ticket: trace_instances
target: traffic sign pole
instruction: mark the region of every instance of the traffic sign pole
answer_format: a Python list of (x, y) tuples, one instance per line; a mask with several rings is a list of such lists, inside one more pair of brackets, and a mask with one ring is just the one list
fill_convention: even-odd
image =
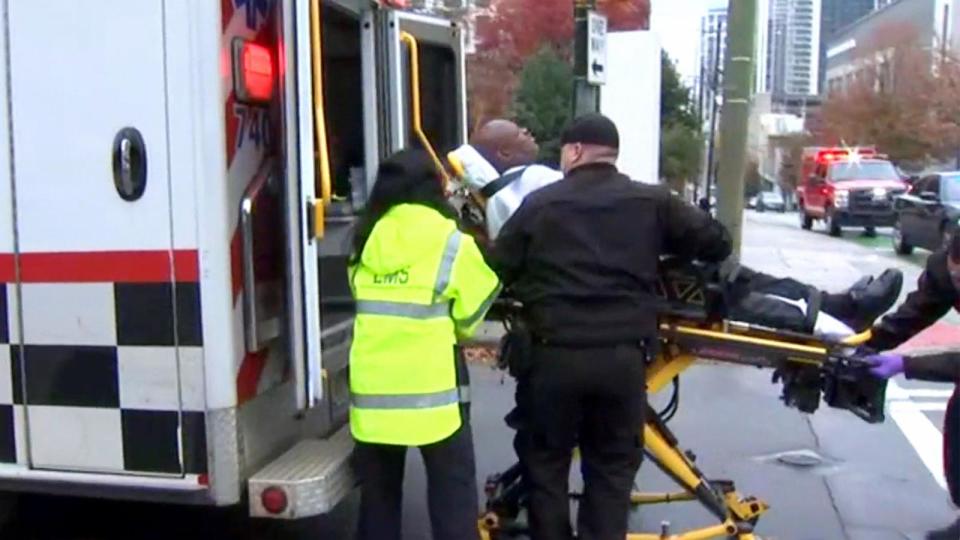
[[(573, 114), (575, 118), (585, 114), (599, 111), (600, 101), (600, 89), (598, 85), (590, 82), (592, 77), (590, 73), (591, 47), (591, 13), (595, 14), (596, 6), (596, 0), (574, 0), (575, 37), (574, 54)], [(605, 37), (604, 39), (604, 52), (605, 50)]]

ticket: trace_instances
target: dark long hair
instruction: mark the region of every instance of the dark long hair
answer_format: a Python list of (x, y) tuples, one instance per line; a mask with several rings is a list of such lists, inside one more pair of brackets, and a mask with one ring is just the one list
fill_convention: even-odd
[(353, 252), (349, 263), (356, 264), (360, 260), (366, 243), (378, 221), (393, 207), (402, 204), (418, 204), (434, 209), (446, 217), (456, 220), (457, 216), (452, 206), (447, 201), (439, 174), (433, 161), (426, 152), (418, 150), (403, 150), (392, 155), (380, 164), (373, 189), (365, 209), (356, 228), (353, 241)]

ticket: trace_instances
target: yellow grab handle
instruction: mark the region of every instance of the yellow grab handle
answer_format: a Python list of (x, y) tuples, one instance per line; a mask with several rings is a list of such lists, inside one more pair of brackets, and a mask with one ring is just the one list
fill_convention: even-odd
[[(315, 130), (320, 182), (320, 199), (324, 205), (329, 205), (332, 200), (332, 186), (326, 124), (323, 79), (323, 66), (320, 5), (319, 0), (313, 0), (310, 4), (313, 96)], [(314, 233), (317, 238), (322, 237), (323, 229), (322, 218), (320, 222), (314, 224)], [(322, 214), (316, 216), (321, 218)]]
[(410, 55), (412, 114), (413, 129), (423, 146), (430, 155), (443, 179), (445, 188), (449, 183), (450, 177), (435, 150), (423, 130), (420, 83), (420, 64), (418, 43), (415, 37), (407, 32), (402, 32), (400, 38), (409, 48)]
[(844, 339), (841, 343), (848, 346), (859, 346), (864, 344), (868, 342), (872, 337), (872, 329), (867, 329), (866, 331)]

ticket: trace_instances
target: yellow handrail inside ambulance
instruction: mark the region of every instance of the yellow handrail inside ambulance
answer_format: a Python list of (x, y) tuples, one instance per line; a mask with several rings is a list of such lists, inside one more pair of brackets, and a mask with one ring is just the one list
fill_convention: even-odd
[(410, 60), (412, 111), (412, 123), (414, 132), (433, 160), (443, 179), (444, 187), (448, 186), (451, 178), (425, 133), (422, 126), (422, 116), (420, 82), (420, 63), (418, 42), (414, 36), (407, 32), (401, 32), (401, 40), (409, 47)]
[(323, 69), (321, 11), (320, 0), (314, 0), (310, 5), (311, 31), (312, 71), (314, 117), (317, 158), (317, 163), (319, 170), (320, 194), (314, 204), (314, 213), (313, 234), (315, 238), (322, 238), (324, 234), (324, 206), (329, 205), (332, 200), (332, 185), (326, 123), (323, 78)]

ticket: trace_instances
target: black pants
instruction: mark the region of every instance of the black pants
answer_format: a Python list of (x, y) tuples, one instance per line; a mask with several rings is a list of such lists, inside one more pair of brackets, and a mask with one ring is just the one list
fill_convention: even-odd
[(532, 370), (521, 378), (518, 396), (518, 415), (521, 419), (515, 443), (530, 491), (530, 527), (533, 540), (571, 539), (568, 484), (573, 448), (580, 447), (585, 487), (578, 514), (578, 539), (583, 540), (621, 540), (626, 536), (632, 486), (642, 459), (642, 427), (645, 402), (645, 350), (638, 344), (600, 348), (567, 348), (534, 346)]
[[(429, 512), (432, 531), (434, 540), (475, 540), (479, 539), (477, 522), (479, 510), (473, 442), (469, 422), (465, 421), (463, 427), (450, 438), (435, 444), (419, 447), (426, 468)], [(354, 455), (354, 466), (361, 483), (361, 501), (357, 540), (401, 540), (401, 526), (403, 482), (407, 447), (358, 443)]]
[[(794, 279), (778, 277), (754, 271), (745, 267), (740, 267), (737, 277), (732, 284), (734, 301), (730, 308), (732, 317), (739, 320), (799, 332), (812, 332), (818, 311), (822, 311), (842, 320), (853, 318), (856, 314), (856, 307), (848, 294), (841, 293), (837, 294), (827, 293)], [(801, 313), (793, 306), (765, 295), (774, 295), (793, 300), (803, 300), (807, 303), (809, 311), (805, 314)]]

